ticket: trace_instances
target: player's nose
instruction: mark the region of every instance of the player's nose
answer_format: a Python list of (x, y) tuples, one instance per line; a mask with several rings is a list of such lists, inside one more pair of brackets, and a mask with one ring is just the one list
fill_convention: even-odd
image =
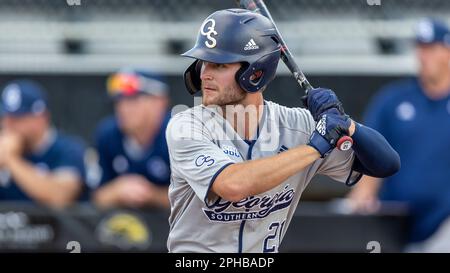
[(200, 78), (202, 81), (207, 80), (212, 80), (213, 78), (212, 68), (212, 64), (208, 62), (203, 62), (202, 65), (200, 74)]

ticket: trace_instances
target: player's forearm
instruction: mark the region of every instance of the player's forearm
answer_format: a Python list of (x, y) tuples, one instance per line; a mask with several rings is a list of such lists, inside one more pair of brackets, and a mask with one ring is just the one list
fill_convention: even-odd
[(363, 175), (359, 182), (355, 185), (350, 194), (349, 193), (350, 198), (355, 196), (357, 198), (360, 196), (366, 197), (369, 196), (372, 198), (376, 198), (376, 197), (381, 186), (382, 180), (381, 178), (371, 177), (372, 176)]
[(51, 174), (44, 174), (40, 172), (31, 164), (21, 158), (14, 158), (9, 160), (7, 165), (16, 184), (31, 197), (39, 202), (50, 206), (59, 208), (64, 207), (73, 202), (79, 192), (81, 187), (68, 181), (60, 181)]
[(169, 208), (170, 206), (170, 204), (168, 196), (168, 188), (163, 186), (155, 186), (155, 194), (154, 194), (152, 199), (150, 200), (149, 201), (149, 205), (164, 208)]
[(367, 190), (375, 193), (376, 195), (380, 188), (383, 181), (383, 179), (364, 175), (361, 179), (356, 186), (356, 188), (363, 188), (367, 189)]
[(347, 196), (347, 200), (349, 201), (350, 209), (355, 212), (370, 213), (376, 212), (380, 205), (378, 195), (379, 190), (382, 183), (382, 179), (368, 176), (364, 175), (355, 187), (351, 191)]
[(308, 166), (316, 160), (320, 158), (320, 154), (313, 147), (306, 145), (302, 145), (271, 157), (264, 158), (231, 165), (223, 170), (216, 179), (212, 187), (213, 191), (224, 199), (231, 201), (238, 201), (250, 196), (265, 192), (277, 186), (290, 177)]
[(93, 202), (98, 206), (104, 208), (122, 205), (121, 203), (119, 194), (116, 189), (116, 183), (112, 182), (111, 182), (104, 185), (102, 186), (95, 191), (92, 198)]

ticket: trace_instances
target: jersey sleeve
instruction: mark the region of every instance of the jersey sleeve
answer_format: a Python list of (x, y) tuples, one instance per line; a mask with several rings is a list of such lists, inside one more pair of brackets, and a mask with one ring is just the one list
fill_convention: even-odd
[(58, 162), (53, 166), (53, 171), (61, 171), (65, 170), (70, 171), (77, 175), (83, 180), (85, 177), (85, 169), (84, 158), (85, 146), (79, 141), (72, 139), (65, 139), (62, 143), (60, 147), (63, 149), (60, 154)]
[(96, 132), (95, 139), (95, 146), (98, 153), (98, 162), (101, 172), (100, 180), (98, 186), (104, 185), (107, 182), (113, 179), (117, 175), (114, 170), (112, 166), (112, 156), (109, 148), (108, 133), (104, 127), (104, 126), (100, 125)]
[(159, 146), (159, 153), (158, 153), (161, 159), (164, 166), (160, 172), (162, 177), (158, 177), (158, 179), (154, 181), (153, 182), (159, 185), (164, 186), (169, 186), (170, 184), (170, 159), (168, 151), (167, 142), (165, 134), (167, 128), (168, 122), (170, 119), (170, 115), (169, 113), (165, 119), (164, 118), (163, 124), (158, 135), (157, 141), (155, 145)]
[(352, 170), (353, 162), (354, 164), (355, 156), (353, 150), (343, 151), (337, 150), (339, 149), (334, 149), (320, 164), (317, 173), (327, 176), (335, 180), (340, 182), (344, 182), (352, 184), (356, 183), (361, 177), (361, 173)]
[(183, 114), (177, 114), (170, 122), (167, 128), (166, 133), (172, 172), (172, 179), (184, 181), (193, 189), (198, 198), (204, 201), (207, 206), (218, 197), (211, 192), (210, 189), (218, 175), (228, 166), (235, 162), (227, 156), (215, 142), (211, 132), (203, 122), (193, 115)]

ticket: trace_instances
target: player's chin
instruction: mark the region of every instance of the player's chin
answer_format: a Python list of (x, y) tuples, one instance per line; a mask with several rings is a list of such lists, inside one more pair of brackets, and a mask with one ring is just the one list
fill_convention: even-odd
[(202, 100), (203, 105), (208, 106), (212, 105), (216, 105), (217, 103), (217, 96), (215, 96), (212, 94), (207, 94), (203, 93)]

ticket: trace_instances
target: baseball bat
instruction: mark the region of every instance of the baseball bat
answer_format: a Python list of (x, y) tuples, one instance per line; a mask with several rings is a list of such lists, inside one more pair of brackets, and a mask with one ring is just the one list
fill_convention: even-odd
[[(271, 21), (274, 26), (279, 38), (279, 42), (281, 46), (281, 58), (285, 64), (291, 72), (301, 88), (304, 90), (306, 95), (313, 88), (302, 71), (301, 71), (294, 58), (291, 52), (287, 46), (268, 9), (263, 0), (236, 0), (237, 3), (241, 8), (249, 10), (253, 12), (259, 13), (266, 17)], [(347, 136), (343, 136), (337, 141), (336, 146), (339, 150), (348, 150), (353, 146), (353, 141), (351, 137)]]

